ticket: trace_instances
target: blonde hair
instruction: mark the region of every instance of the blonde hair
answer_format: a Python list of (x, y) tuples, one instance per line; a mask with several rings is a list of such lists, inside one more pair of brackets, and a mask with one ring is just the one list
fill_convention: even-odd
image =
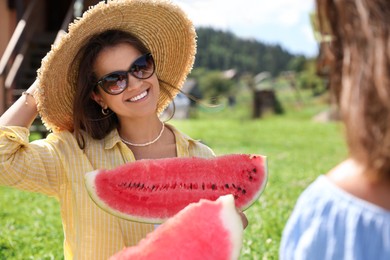
[(362, 164), (368, 172), (381, 179), (390, 179), (390, 2), (386, 0), (317, 0), (317, 12), (319, 19), (320, 29), (323, 33), (330, 34), (332, 38), (330, 42), (322, 45), (323, 48), (328, 48), (326, 58), (329, 64), (329, 76), (331, 92), (339, 106), (341, 115), (345, 125), (346, 135), (350, 156)]

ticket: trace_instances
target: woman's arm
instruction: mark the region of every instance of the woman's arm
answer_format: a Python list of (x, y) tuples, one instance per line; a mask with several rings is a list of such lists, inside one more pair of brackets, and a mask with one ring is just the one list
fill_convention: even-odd
[(65, 175), (65, 170), (62, 160), (66, 161), (62, 153), (63, 150), (65, 154), (75, 154), (75, 141), (69, 146), (72, 137), (70, 133), (64, 137), (59, 137), (53, 134), (48, 138), (34, 141), (30, 143), (28, 137), (29, 131), (26, 127), (12, 126), (0, 126), (0, 186), (8, 186), (23, 190), (43, 193), (52, 196), (57, 196), (59, 192), (60, 186), (62, 181), (66, 180)]
[(35, 100), (33, 96), (37, 88), (38, 83), (36, 80), (23, 95), (0, 117), (0, 126), (19, 126), (29, 128), (38, 114), (37, 109), (37, 105)]

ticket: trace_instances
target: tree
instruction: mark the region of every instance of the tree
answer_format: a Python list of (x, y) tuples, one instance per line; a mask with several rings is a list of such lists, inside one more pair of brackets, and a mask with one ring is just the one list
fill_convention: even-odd
[(196, 68), (203, 67), (212, 70), (222, 70), (234, 69), (238, 71), (238, 74), (247, 73), (257, 74), (262, 71), (269, 71), (273, 76), (277, 76), (281, 72), (289, 69), (288, 65), (295, 56), (282, 48), (280, 45), (267, 45), (252, 39), (242, 39), (227, 31), (216, 30), (211, 28), (200, 27), (196, 29), (198, 37), (197, 44), (198, 45), (196, 59), (194, 67)]
[(200, 78), (199, 83), (200, 88), (204, 97), (209, 100), (213, 104), (219, 103), (221, 97), (225, 97), (229, 96), (234, 86), (234, 82), (231, 80), (223, 77), (221, 72), (217, 71), (212, 71), (206, 73)]

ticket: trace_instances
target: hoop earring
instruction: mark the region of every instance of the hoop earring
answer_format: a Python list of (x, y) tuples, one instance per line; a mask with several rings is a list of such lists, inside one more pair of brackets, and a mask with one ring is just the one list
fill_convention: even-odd
[(108, 108), (106, 109), (102, 108), (101, 111), (102, 114), (106, 116), (107, 115), (110, 113), (110, 109)]

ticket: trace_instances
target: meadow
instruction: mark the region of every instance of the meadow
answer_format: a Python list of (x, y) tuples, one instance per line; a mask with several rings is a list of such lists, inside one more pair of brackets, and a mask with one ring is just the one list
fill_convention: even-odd
[[(327, 109), (327, 104), (317, 98), (311, 98), (309, 94), (303, 103), (298, 101), (291, 95), (285, 95), (281, 100), (286, 112), (281, 115), (265, 114), (263, 118), (254, 120), (250, 118), (250, 98), (244, 97), (239, 100), (237, 107), (224, 107), (220, 109), (205, 109), (197, 112), (195, 118), (190, 120), (170, 120), (172, 124), (195, 139), (199, 139), (211, 147), (217, 155), (233, 153), (253, 153), (267, 156), (269, 177), (265, 191), (257, 202), (245, 212), (250, 224), (244, 232), (244, 242), (241, 254), (241, 259), (278, 259), (278, 249), (283, 228), (289, 216), (300, 193), (319, 175), (325, 173), (329, 170), (347, 155), (340, 122), (319, 122), (312, 120), (315, 115)], [(5, 187), (0, 187), (0, 259), (63, 259), (62, 248), (63, 237), (58, 202), (54, 199), (38, 194), (19, 191)]]

